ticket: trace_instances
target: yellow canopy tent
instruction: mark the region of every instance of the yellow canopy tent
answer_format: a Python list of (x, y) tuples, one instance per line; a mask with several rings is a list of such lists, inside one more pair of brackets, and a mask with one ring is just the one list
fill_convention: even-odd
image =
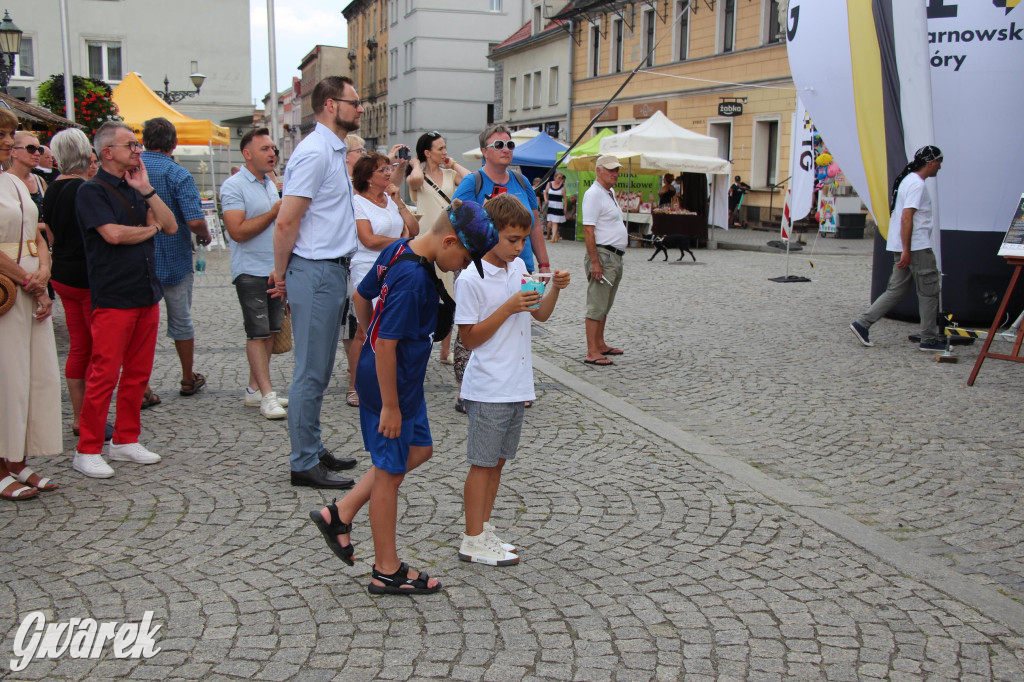
[(228, 128), (216, 125), (208, 120), (193, 119), (182, 114), (166, 103), (134, 73), (129, 73), (113, 91), (112, 98), (117, 105), (124, 122), (131, 127), (141, 141), (142, 128), (145, 121), (155, 117), (165, 117), (175, 126), (179, 145), (230, 145), (230, 133)]

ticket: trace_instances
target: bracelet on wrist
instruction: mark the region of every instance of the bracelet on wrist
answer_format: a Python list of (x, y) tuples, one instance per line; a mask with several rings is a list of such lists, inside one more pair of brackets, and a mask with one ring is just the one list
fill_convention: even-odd
[(148, 201), (151, 198), (156, 195), (156, 191), (154, 187), (149, 193), (143, 195), (143, 199)]
[(538, 263), (538, 268), (541, 268), (550, 267), (550, 263)]

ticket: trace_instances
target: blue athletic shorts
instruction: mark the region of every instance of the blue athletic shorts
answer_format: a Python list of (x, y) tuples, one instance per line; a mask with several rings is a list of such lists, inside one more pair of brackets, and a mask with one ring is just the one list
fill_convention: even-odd
[(424, 399), (418, 410), (413, 415), (403, 419), (399, 437), (394, 439), (386, 438), (378, 432), (380, 421), (379, 414), (375, 414), (366, 408), (360, 406), (360, 421), (365, 449), (370, 453), (373, 466), (392, 474), (406, 474), (409, 448), (413, 446), (427, 447), (433, 444), (428, 422), (427, 407)]

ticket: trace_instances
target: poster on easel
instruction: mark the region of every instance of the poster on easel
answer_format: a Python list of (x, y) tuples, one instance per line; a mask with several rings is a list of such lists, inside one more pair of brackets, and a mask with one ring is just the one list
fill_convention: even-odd
[(997, 256), (1024, 258), (1024, 194), (1022, 194), (1013, 218), (998, 252)]

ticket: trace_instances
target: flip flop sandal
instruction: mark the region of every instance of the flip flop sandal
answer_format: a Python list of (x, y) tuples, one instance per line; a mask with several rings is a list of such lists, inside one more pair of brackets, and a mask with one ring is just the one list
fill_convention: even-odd
[(617, 348), (612, 348), (601, 353), (606, 356), (610, 355), (613, 356), (624, 355), (624, 350)]
[(584, 360), (584, 364), (599, 366), (609, 366), (614, 365), (614, 362), (605, 358), (601, 358), (593, 360)]
[(381, 582), (385, 585), (379, 586), (372, 583), (367, 587), (370, 594), (398, 594), (411, 595), (430, 594), (438, 591), (441, 587), (440, 582), (432, 588), (428, 587), (430, 577), (424, 572), (419, 572), (417, 579), (408, 578), (409, 567), (403, 562), (395, 573), (390, 575), (381, 574), (374, 565), (371, 577), (373, 579)]
[(144, 395), (141, 407), (144, 410), (154, 406), (159, 405), (162, 401), (160, 397), (156, 394), (152, 392), (148, 392), (148, 393)]
[(323, 535), (330, 549), (344, 562), (350, 566), (354, 566), (354, 548), (351, 542), (346, 546), (341, 546), (337, 539), (336, 535), (351, 533), (351, 525), (341, 522), (336, 505), (337, 498), (334, 498), (331, 504), (327, 505), (331, 518), (330, 524), (324, 521), (319, 510), (314, 510), (309, 513), (310, 518)]
[(190, 396), (195, 394), (206, 384), (206, 380), (205, 376), (197, 372), (193, 372), (194, 378), (192, 381), (184, 381), (180, 382), (181, 386), (179, 393), (182, 396)]
[(30, 467), (26, 466), (19, 472), (9, 474), (16, 478), (18, 482), (36, 489), (41, 492), (46, 492), (54, 490), (59, 487), (57, 483), (49, 478), (39, 476)]
[(347, 391), (346, 396), (346, 404), (355, 407), (359, 407), (359, 399), (357, 391), (351, 390), (353, 391)]
[[(23, 485), (12, 476), (9, 475), (0, 481), (0, 498), (13, 501), (17, 501), (29, 499), (36, 497), (39, 493), (38, 489), (30, 486)], [(16, 488), (11, 490), (12, 486)]]

